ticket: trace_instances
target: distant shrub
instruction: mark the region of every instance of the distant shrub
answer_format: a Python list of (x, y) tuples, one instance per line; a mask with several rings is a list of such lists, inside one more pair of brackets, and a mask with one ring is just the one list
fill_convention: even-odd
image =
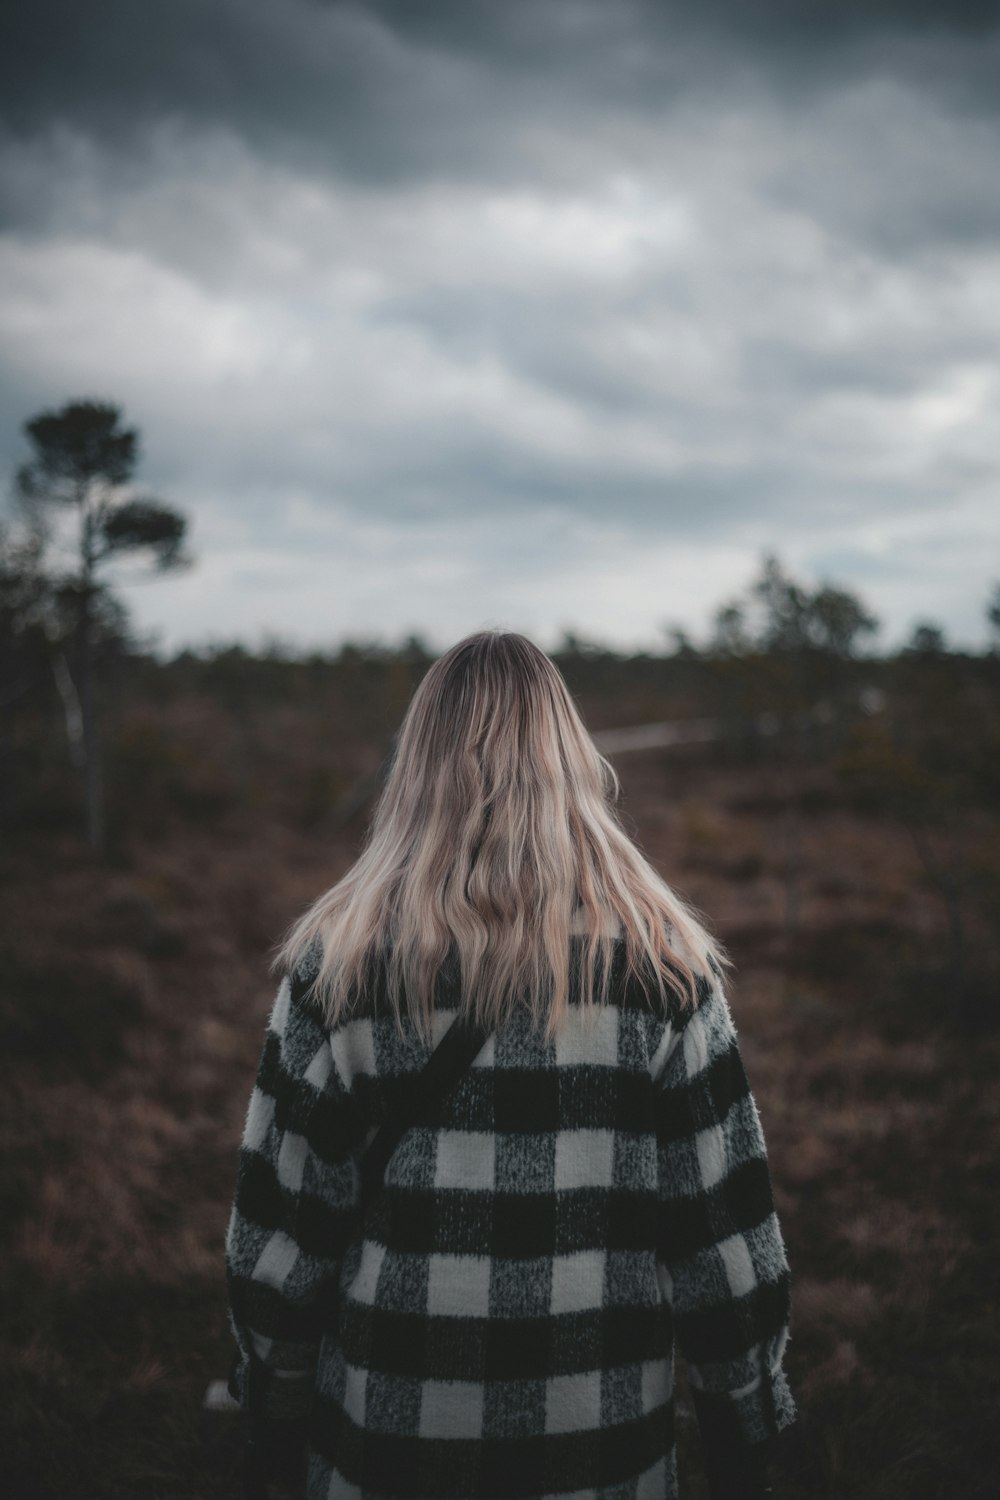
[(168, 815), (178, 813), (196, 819), (210, 819), (225, 813), (239, 798), (239, 789), (219, 757), (208, 755), (171, 733), (151, 716), (136, 715), (122, 725), (113, 745), (110, 759), (117, 799), (129, 817), (148, 827), (159, 828)]
[(120, 893), (107, 902), (102, 910), (95, 934), (111, 943), (118, 942), (134, 947), (150, 959), (168, 959), (178, 957), (186, 950), (186, 936), (183, 929), (166, 919), (153, 899), (136, 891)]
[(0, 952), (0, 1045), (6, 1053), (43, 1060), (58, 1059), (72, 1062), (77, 1070), (91, 1074), (122, 1059), (124, 1032), (142, 1017), (142, 999), (136, 986), (85, 962), (57, 962), (34, 966), (6, 952)]
[(916, 960), (919, 956), (916, 940), (903, 925), (884, 915), (875, 915), (864, 920), (854, 920), (808, 930), (800, 935), (794, 967), (799, 977), (847, 986), (869, 982), (884, 985), (904, 960)]
[(299, 818), (302, 825), (308, 827), (327, 818), (336, 811), (348, 788), (348, 783), (339, 769), (327, 763), (319, 763), (308, 768), (301, 779), (301, 796), (299, 808)]
[(761, 854), (756, 852), (749, 852), (732, 858), (724, 862), (721, 872), (726, 878), (738, 883), (747, 883), (759, 879), (766, 871), (766, 862)]

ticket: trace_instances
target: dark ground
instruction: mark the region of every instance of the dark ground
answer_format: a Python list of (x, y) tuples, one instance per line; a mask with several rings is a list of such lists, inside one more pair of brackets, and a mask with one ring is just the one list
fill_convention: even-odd
[[(222, 1253), (242, 1121), (273, 989), (268, 959), (287, 922), (347, 867), (358, 847), (364, 815), (338, 832), (323, 831), (322, 802), (330, 788), (288, 769), (284, 804), (248, 794), (228, 808), (207, 789), (118, 839), (112, 861), (97, 865), (65, 831), (9, 840), (1, 853), (0, 1015), (6, 1056), (2, 1217), (4, 1492), (11, 1497), (200, 1500), (237, 1494), (235, 1419), (199, 1410), (205, 1386), (229, 1367)], [(1000, 1208), (996, 1187), (1000, 1038), (989, 1026), (993, 982), (983, 979), (979, 1010), (957, 1016), (944, 972), (945, 914), (902, 830), (851, 811), (830, 771), (711, 767), (694, 756), (652, 752), (621, 758), (626, 820), (659, 870), (706, 914), (736, 961), (731, 1003), (767, 1136), (778, 1206), (793, 1272), (793, 1333), (786, 1364), (802, 1415), (784, 1443), (777, 1498), (986, 1500), (998, 1493), (996, 1261)], [(796, 924), (789, 934), (785, 803), (791, 776), (800, 798)], [(685, 1425), (681, 1447), (693, 1500), (703, 1500), (695, 1437)], [(379, 759), (376, 745), (338, 772), (338, 786)], [(971, 819), (970, 846), (987, 848), (994, 830)]]

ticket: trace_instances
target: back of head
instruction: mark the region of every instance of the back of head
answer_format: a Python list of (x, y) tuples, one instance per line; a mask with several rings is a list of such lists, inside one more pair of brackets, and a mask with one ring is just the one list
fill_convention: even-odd
[(589, 1007), (605, 995), (615, 953), (623, 956), (625, 974), (637, 978), (661, 1004), (696, 1004), (696, 980), (730, 964), (690, 906), (670, 889), (623, 830), (613, 807), (619, 791), (616, 773), (594, 744), (553, 661), (522, 634), (486, 630), (465, 638), (434, 662), (413, 696), (398, 736), (394, 758), (361, 855), (353, 867), (294, 924), (274, 962), (292, 968), (317, 941), (324, 952), (314, 991), (331, 1023), (381, 975), (398, 1019), (405, 1011), (426, 1036), (438, 977), (447, 970), (456, 976), (462, 1001), (490, 1030), (500, 1028), (515, 1008), (527, 1007), (550, 1039), (570, 1004), (574, 951), (581, 1003)]

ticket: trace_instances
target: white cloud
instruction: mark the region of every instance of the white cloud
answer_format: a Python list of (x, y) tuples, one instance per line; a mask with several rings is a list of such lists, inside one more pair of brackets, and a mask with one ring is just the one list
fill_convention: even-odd
[(7, 430), (26, 418), (21, 391), (54, 404), (85, 394), (120, 400), (145, 437), (145, 478), (192, 514), (196, 571), (128, 592), (141, 623), (161, 626), (169, 643), (269, 630), (308, 641), (421, 628), (442, 642), (489, 617), (553, 635), (566, 625), (624, 643), (654, 642), (665, 619), (703, 630), (714, 607), (746, 581), (766, 546), (809, 575), (833, 558), (898, 634), (913, 617), (937, 617), (968, 640), (982, 639), (981, 604), (998, 566), (994, 415), (1000, 382), (1000, 252), (977, 198), (996, 161), (987, 124), (953, 117), (900, 84), (877, 79), (790, 106), (749, 85), (730, 99), (695, 95), (662, 112), (597, 109), (572, 132), (561, 114), (518, 121), (519, 146), (535, 146), (536, 170), (516, 180), (466, 174), (368, 183), (304, 169), (252, 148), (231, 129), (161, 122), (119, 154), (65, 128), (7, 145), (0, 176), (13, 210), (0, 240), (0, 374)]

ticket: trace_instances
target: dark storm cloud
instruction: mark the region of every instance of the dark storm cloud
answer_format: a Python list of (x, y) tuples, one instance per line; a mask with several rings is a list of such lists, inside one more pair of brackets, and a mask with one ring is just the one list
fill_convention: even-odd
[(816, 0), (713, 0), (695, 7), (641, 0), (611, 5), (602, 0), (370, 0), (366, 5), (314, 0), (174, 0), (158, 7), (113, 0), (83, 6), (77, 0), (19, 0), (7, 9), (0, 55), (0, 108), (8, 130), (33, 133), (57, 121), (122, 147), (127, 133), (167, 118), (232, 127), (254, 146), (362, 180), (383, 181), (425, 173), (499, 173), (527, 165), (522, 117), (556, 122), (582, 109), (659, 115), (679, 98), (701, 91), (740, 88), (756, 77), (784, 96), (842, 83), (844, 77), (904, 77), (933, 92), (950, 91), (963, 107), (996, 110), (998, 5), (961, 0), (943, 5), (890, 0), (831, 4)]
[(355, 5), (301, 0), (226, 0), (209, 6), (202, 0), (180, 0), (153, 9), (115, 0), (87, 8), (68, 0), (42, 0), (14, 7), (0, 59), (3, 120), (16, 133), (32, 133), (56, 121), (122, 146), (122, 134), (168, 118), (234, 129), (256, 148), (368, 182), (391, 180), (423, 173), (480, 173), (516, 155), (516, 131), (497, 131), (498, 120), (515, 114), (533, 87), (557, 107), (575, 58), (586, 59), (593, 73), (594, 26), (576, 41), (567, 23), (578, 7), (471, 4), (465, 7)]
[[(612, 171), (631, 155), (640, 166), (675, 152), (674, 123), (687, 112), (771, 114), (781, 140), (754, 186), (774, 204), (809, 216), (828, 230), (892, 256), (907, 256), (929, 246), (990, 240), (1000, 228), (994, 164), (1000, 143), (1000, 2), (905, 0), (708, 0), (697, 7), (644, 0), (369, 0), (361, 5), (332, 0), (177, 0), (154, 8), (123, 0), (15, 0), (0, 23), (0, 147), (60, 138), (96, 146), (89, 157), (58, 169), (7, 170), (0, 182), (0, 226), (38, 232), (70, 223), (96, 229), (111, 200), (137, 190), (161, 169), (151, 143), (165, 129), (190, 140), (218, 131), (238, 138), (255, 157), (325, 181), (383, 190), (429, 180), (512, 186), (527, 179), (558, 189)], [(216, 243), (224, 275), (225, 225), (218, 240), (209, 210), (204, 225), (192, 224), (186, 252), (201, 254), (205, 274)]]
[[(1000, 227), (1000, 6), (899, 0), (709, 0), (697, 6), (641, 0), (266, 0), (176, 0), (153, 8), (125, 0), (41, 0), (5, 8), (0, 56), (0, 443), (12, 461), (25, 415), (78, 392), (121, 401), (149, 438), (148, 481), (198, 514), (202, 560), (165, 615), (176, 639), (226, 619), (247, 630), (264, 595), (305, 634), (391, 616), (448, 633), (491, 612), (538, 627), (577, 622), (621, 636), (645, 632), (659, 610), (701, 610), (743, 581), (753, 551), (784, 538), (803, 557), (891, 581), (899, 621), (930, 578), (971, 635), (970, 574), (984, 568), (997, 470), (991, 415), (1000, 389), (996, 243)], [(961, 519), (939, 536), (943, 505)]]
[(87, 7), (65, 0), (43, 0), (17, 9), (0, 57), (3, 118), (16, 134), (33, 133), (55, 122), (127, 148), (126, 132), (141, 130), (166, 118), (202, 127), (221, 123), (242, 135), (253, 147), (308, 161), (310, 166), (378, 178), (414, 170), (421, 159), (472, 165), (468, 132), (453, 140), (444, 126), (449, 104), (469, 103), (469, 80), (406, 49), (373, 13), (363, 8), (291, 0), (282, 4), (176, 0), (167, 6), (145, 7), (118, 0)]

